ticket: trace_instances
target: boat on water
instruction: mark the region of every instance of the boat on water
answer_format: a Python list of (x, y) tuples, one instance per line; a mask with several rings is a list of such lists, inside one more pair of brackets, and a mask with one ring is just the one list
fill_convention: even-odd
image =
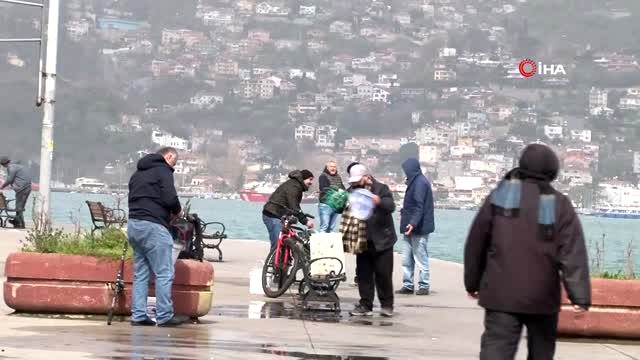
[[(277, 189), (277, 185), (269, 183), (259, 182), (247, 184), (239, 193), (240, 199), (244, 201), (251, 202), (266, 203), (269, 199), (272, 193)], [(302, 200), (302, 203), (317, 203), (318, 196), (314, 192), (309, 194), (305, 194)]]
[(640, 207), (601, 207), (593, 209), (590, 213), (591, 216), (607, 218), (632, 219), (640, 219)]

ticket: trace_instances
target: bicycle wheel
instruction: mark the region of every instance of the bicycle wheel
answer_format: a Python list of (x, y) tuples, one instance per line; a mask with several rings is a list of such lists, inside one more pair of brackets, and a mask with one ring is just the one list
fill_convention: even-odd
[(288, 263), (284, 264), (284, 252), (280, 254), (279, 265), (276, 269), (275, 264), (275, 250), (268, 255), (263, 267), (262, 276), (262, 284), (263, 290), (266, 296), (272, 298), (276, 298), (284, 294), (295, 280), (296, 271), (295, 260), (292, 258), (289, 259)]

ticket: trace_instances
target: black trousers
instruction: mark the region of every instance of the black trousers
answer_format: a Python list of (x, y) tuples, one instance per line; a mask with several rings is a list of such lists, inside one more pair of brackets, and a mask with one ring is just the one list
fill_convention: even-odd
[(558, 314), (546, 315), (517, 314), (486, 310), (484, 324), (486, 331), (482, 334), (480, 360), (511, 360), (515, 358), (521, 336), (523, 326), (527, 327), (528, 360), (552, 360), (554, 356), (557, 331)]
[(373, 309), (373, 302), (376, 289), (381, 307), (388, 308), (393, 308), (394, 299), (392, 279), (393, 269), (393, 249), (391, 248), (381, 252), (376, 252), (370, 249), (356, 256), (356, 273), (358, 280), (358, 285), (361, 305), (369, 309)]
[(25, 228), (24, 214), (25, 208), (29, 197), (31, 192), (31, 188), (30, 187), (23, 190), (16, 192), (15, 196), (16, 202), (15, 201), (16, 214), (14, 224), (15, 228)]

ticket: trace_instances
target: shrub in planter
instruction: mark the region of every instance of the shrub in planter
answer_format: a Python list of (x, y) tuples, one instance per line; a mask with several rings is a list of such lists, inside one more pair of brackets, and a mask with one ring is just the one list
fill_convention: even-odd
[[(125, 233), (117, 229), (108, 229), (100, 236), (93, 236), (79, 233), (71, 234), (44, 226), (36, 226), (35, 230), (31, 231), (23, 242), (22, 252), (10, 254), (6, 260), (5, 271), (7, 279), (4, 285), (4, 298), (7, 305), (17, 311), (47, 313), (105, 314), (111, 305), (113, 283), (120, 265), (120, 256), (127, 241)], [(207, 314), (211, 307), (212, 297), (213, 269), (211, 264), (188, 260), (179, 260), (176, 264), (173, 292), (174, 306), (177, 313), (197, 317)], [(116, 306), (116, 314), (125, 315), (130, 314), (132, 275), (132, 265), (130, 259), (133, 253), (132, 249), (128, 248), (124, 274), (125, 286), (123, 300)], [(150, 295), (154, 293), (153, 284), (151, 284)]]

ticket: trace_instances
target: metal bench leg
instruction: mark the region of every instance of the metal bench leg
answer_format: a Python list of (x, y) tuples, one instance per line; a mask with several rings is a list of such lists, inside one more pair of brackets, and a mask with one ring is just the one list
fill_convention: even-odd
[(219, 246), (217, 246), (214, 248), (218, 251), (219, 255), (219, 262), (222, 262), (223, 260), (223, 254)]

